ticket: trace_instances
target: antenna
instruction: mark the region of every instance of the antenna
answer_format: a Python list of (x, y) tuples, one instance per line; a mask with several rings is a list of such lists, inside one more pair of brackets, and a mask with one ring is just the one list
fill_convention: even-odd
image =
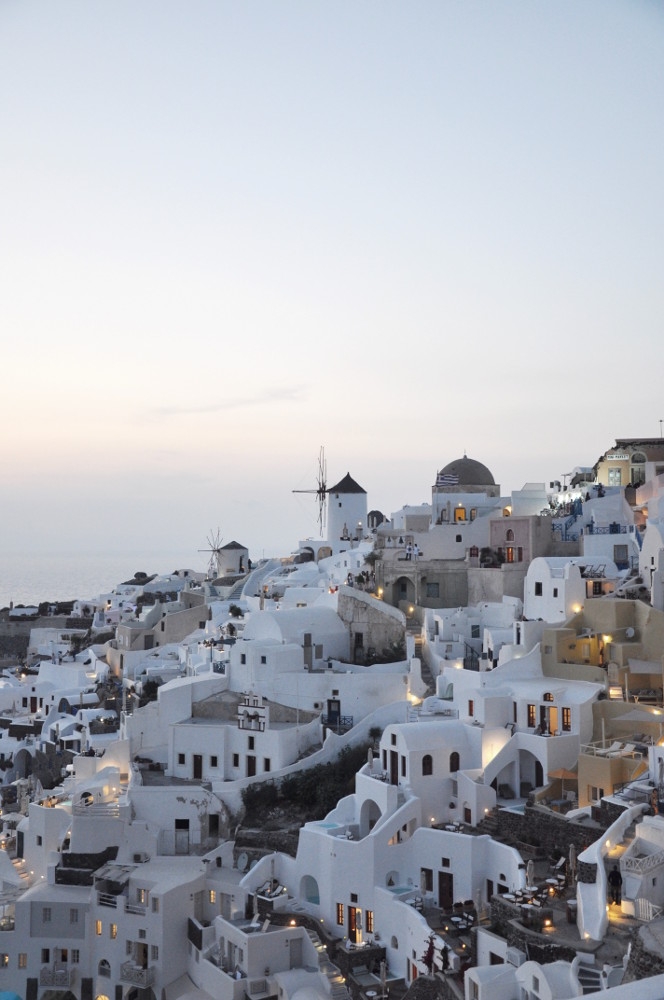
[(211, 530), (207, 536), (208, 548), (197, 550), (200, 552), (206, 552), (210, 554), (207, 572), (208, 579), (212, 580), (219, 575), (219, 569), (222, 538), (219, 527), (215, 531)]
[(326, 481), (327, 477), (326, 462), (324, 450), (324, 446), (321, 446), (319, 451), (317, 473), (317, 485), (315, 489), (295, 490), (291, 492), (298, 493), (305, 493), (314, 494), (318, 504), (318, 520), (321, 539), (323, 537), (326, 518), (326, 506), (325, 499), (328, 492)]

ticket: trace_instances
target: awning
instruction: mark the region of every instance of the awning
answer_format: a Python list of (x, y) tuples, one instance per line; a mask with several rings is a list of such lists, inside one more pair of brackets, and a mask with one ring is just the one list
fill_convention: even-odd
[(577, 773), (564, 768), (560, 768), (548, 773), (548, 777), (553, 779), (568, 780), (578, 780), (578, 775)]
[(641, 708), (634, 708), (626, 713), (616, 717), (615, 721), (636, 722), (661, 724), (664, 723), (664, 716), (660, 711), (660, 715), (653, 712), (649, 712)]
[(207, 991), (197, 988), (188, 975), (183, 975), (163, 989), (164, 1000), (215, 1000)]
[(653, 674), (662, 675), (663, 671), (662, 662), (648, 661), (630, 658), (628, 660), (629, 669), (632, 674)]

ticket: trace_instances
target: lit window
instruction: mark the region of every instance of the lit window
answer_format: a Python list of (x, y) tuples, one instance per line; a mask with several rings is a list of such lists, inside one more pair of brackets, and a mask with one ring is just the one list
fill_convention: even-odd
[(533, 704), (528, 704), (527, 709), (527, 724), (529, 728), (536, 728), (536, 706)]
[(368, 933), (373, 933), (374, 929), (374, 916), (373, 911), (367, 910), (365, 914), (365, 928)]
[(144, 888), (137, 888), (136, 893), (136, 898), (138, 903), (145, 905), (147, 898), (147, 890)]
[(117, 924), (113, 923), (111, 923), (109, 927), (109, 934), (111, 939), (116, 939), (117, 937)]
[(336, 903), (336, 919), (337, 925), (342, 926), (344, 925), (344, 908), (343, 903)]
[(568, 707), (562, 707), (562, 730), (567, 732), (571, 731), (571, 709)]
[(95, 932), (97, 936), (101, 936), (103, 931), (102, 922), (101, 920), (96, 920), (95, 925)]
[(18, 968), (23, 969), (27, 968), (27, 953), (19, 953), (18, 958)]
[(9, 964), (9, 955), (3, 952), (0, 956), (0, 968), (7, 968)]
[(215, 904), (216, 902), (216, 890), (212, 889), (210, 889), (208, 895), (208, 900), (210, 904)]

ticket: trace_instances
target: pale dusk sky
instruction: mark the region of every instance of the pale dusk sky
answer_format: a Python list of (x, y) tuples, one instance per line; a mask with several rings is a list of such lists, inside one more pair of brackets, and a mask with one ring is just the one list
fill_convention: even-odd
[(367, 490), (369, 506), (386, 512), (428, 501), (436, 470), (464, 453), (487, 464), (505, 492), (591, 464), (619, 437), (661, 434), (663, 360), (664, 110), (664, 4), (634, 0), (452, 2), (448, 0), (226, 3), (221, 0), (3, 0), (0, 4), (0, 287), (0, 325), (3, 335), (1, 536), (5, 550), (200, 549), (211, 527), (249, 546), (252, 555), (286, 553), (317, 530), (315, 500), (290, 491), (315, 486), (318, 447), (325, 445), (330, 485), (349, 472)]

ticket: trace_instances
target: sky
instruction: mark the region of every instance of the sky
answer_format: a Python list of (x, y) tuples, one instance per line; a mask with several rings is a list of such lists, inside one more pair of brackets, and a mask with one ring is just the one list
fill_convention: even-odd
[(324, 445), (329, 485), (350, 472), (383, 513), (429, 501), (436, 471), (465, 453), (489, 466), (504, 493), (593, 464), (617, 437), (660, 436), (662, 424), (664, 169), (664, 4), (637, 0), (477, 3), (472, 0), (281, 0), (259, 3), (248, 0), (0, 0), (0, 328), (2, 332), (0, 546), (17, 552), (199, 549), (212, 529), (260, 554), (284, 554), (318, 531), (316, 499), (293, 491), (316, 487), (318, 452)]

